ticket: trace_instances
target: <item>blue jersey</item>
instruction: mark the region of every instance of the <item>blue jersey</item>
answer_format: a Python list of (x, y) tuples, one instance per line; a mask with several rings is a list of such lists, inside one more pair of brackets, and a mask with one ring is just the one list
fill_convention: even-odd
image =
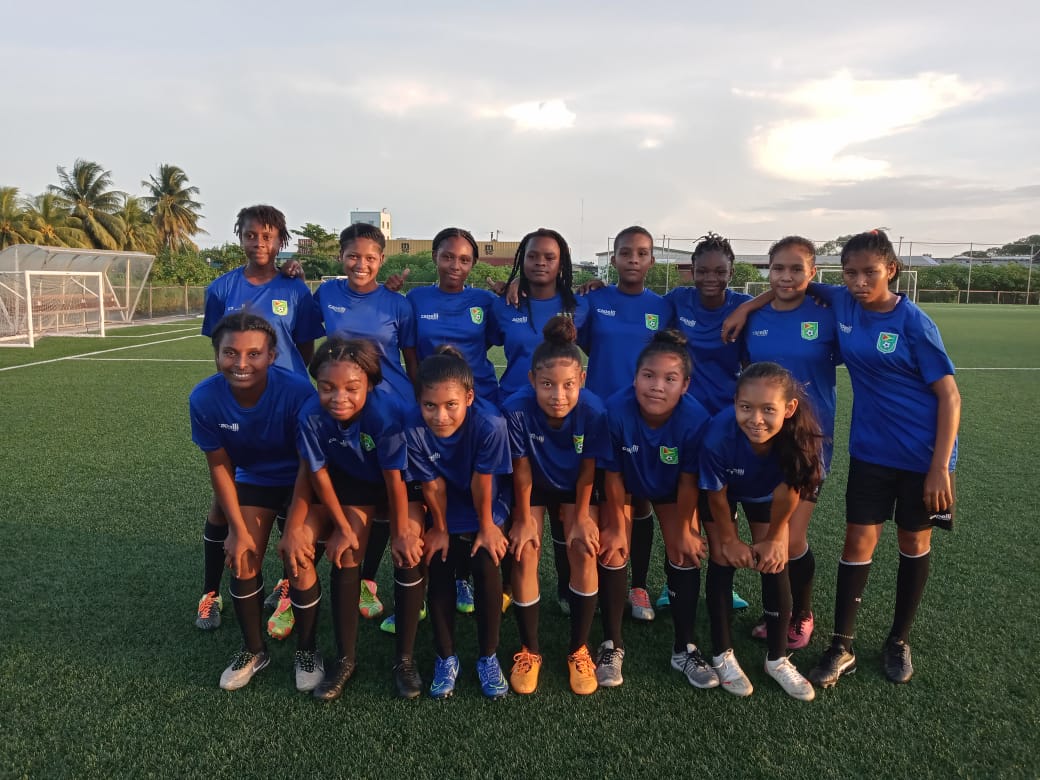
[(697, 400), (685, 394), (667, 421), (658, 428), (653, 428), (642, 418), (633, 387), (626, 387), (606, 401), (608, 425), (611, 443), (610, 457), (599, 462), (600, 467), (608, 471), (621, 473), (627, 492), (639, 498), (660, 499), (672, 496), (677, 491), (680, 472), (697, 476), (702, 440), (710, 418), (707, 412)]
[(365, 405), (355, 419), (345, 427), (322, 408), (316, 396), (307, 405), (300, 415), (297, 438), (297, 445), (301, 455), (307, 462), (312, 472), (331, 466), (359, 480), (383, 484), (383, 470), (404, 470), (407, 463), (406, 450), (399, 409), (390, 391), (382, 391), (378, 388), (368, 394)]
[(665, 296), (674, 305), (675, 317), (670, 326), (680, 330), (687, 338), (687, 348), (693, 361), (693, 373), (688, 392), (700, 401), (712, 415), (732, 404), (741, 367), (741, 344), (723, 342), (721, 334), (723, 320), (740, 304), (752, 298), (727, 288), (723, 305), (716, 309), (705, 309), (698, 289), (691, 287), (676, 287)]
[[(955, 372), (934, 322), (902, 293), (893, 311), (883, 313), (865, 310), (844, 286), (812, 284), (809, 293), (822, 297), (832, 305), (837, 319), (840, 350), (849, 372), (853, 390), (853, 401), (849, 450), (853, 457), (873, 464), (922, 473), (929, 471), (936, 438), (938, 401), (929, 385)], [(957, 445), (955, 441), (949, 465), (951, 471), (956, 467)]]
[(241, 407), (234, 398), (223, 374), (218, 373), (200, 382), (191, 392), (189, 399), (192, 440), (204, 453), (224, 449), (234, 466), (236, 481), (261, 486), (284, 486), (294, 484), (298, 465), (296, 442), (297, 418), (307, 403), (317, 396), (310, 381), (290, 371), (273, 366), (268, 370), (267, 385), (257, 405), (247, 408)]
[(502, 410), (507, 422), (511, 454), (514, 459), (524, 457), (530, 460), (533, 484), (541, 488), (572, 493), (577, 483), (582, 460), (609, 458), (610, 451), (605, 408), (599, 398), (586, 389), (580, 389), (577, 406), (563, 419), (560, 428), (550, 428), (545, 413), (538, 405), (534, 389), (529, 385), (506, 400)]
[(305, 282), (299, 279), (285, 277), (280, 274), (264, 284), (252, 284), (246, 279), (243, 266), (224, 274), (210, 283), (206, 290), (202, 335), (211, 336), (216, 325), (225, 315), (241, 310), (247, 310), (262, 317), (274, 327), (277, 337), (277, 353), (275, 365), (307, 376), (307, 367), (296, 345), (320, 338), (324, 335), (320, 313)]
[(753, 451), (750, 441), (737, 424), (733, 405), (712, 417), (705, 435), (700, 457), (700, 474), (699, 485), (701, 489), (713, 491), (726, 491), (729, 500), (751, 503), (762, 503), (771, 501), (774, 490), (785, 482), (785, 476), (773, 447), (767, 455), (759, 456)]
[(480, 529), (470, 483), (475, 473), (492, 475), (492, 516), (495, 524), (501, 526), (508, 517), (511, 503), (510, 481), (501, 477), (511, 473), (512, 468), (505, 421), (495, 406), (477, 398), (468, 410), (462, 427), (449, 437), (439, 438), (432, 433), (423, 420), (418, 405), (409, 412), (405, 426), (408, 462), (406, 477), (409, 481), (431, 482), (439, 477), (444, 479), (447, 496), (447, 531), (452, 534), (473, 533)]
[(620, 389), (631, 385), (635, 376), (638, 356), (657, 331), (665, 329), (673, 317), (673, 309), (670, 302), (648, 289), (634, 295), (622, 292), (613, 284), (590, 292), (586, 297), (589, 305), (589, 317), (579, 336), (579, 342), (589, 356), (586, 386), (602, 398), (608, 398)]
[(359, 293), (351, 289), (346, 279), (324, 281), (313, 294), (325, 322), (327, 334), (350, 338), (363, 338), (371, 340), (380, 352), (383, 379), (406, 406), (415, 402), (414, 388), (401, 363), (400, 349), (416, 348), (416, 335), (413, 309), (404, 296), (390, 291), (381, 285), (370, 293)]
[(817, 304), (812, 298), (807, 296), (798, 308), (787, 311), (778, 311), (770, 305), (751, 314), (744, 330), (744, 343), (749, 362), (773, 361), (788, 369), (804, 386), (826, 439), (823, 449), (825, 469), (829, 470), (833, 451), (834, 424), (836, 407), (836, 381), (835, 366), (841, 362), (834, 309)]
[[(503, 298), (497, 298), (492, 308), (492, 319), (494, 331), (491, 337), (491, 343), (504, 346), (507, 368), (500, 379), (499, 404), (503, 402), (510, 396), (528, 384), (528, 373), (531, 368), (531, 358), (535, 349), (543, 340), (542, 330), (550, 318), (565, 313), (561, 296), (557, 293), (552, 298), (541, 300), (527, 298), (521, 301), (519, 308), (508, 305)], [(575, 326), (580, 330), (584, 325), (588, 316), (588, 304), (584, 297), (577, 296), (576, 307), (572, 314)]]
[(435, 285), (415, 288), (406, 296), (414, 311), (417, 336), (417, 354), (420, 361), (433, 354), (439, 345), (450, 344), (458, 348), (473, 371), (476, 395), (494, 403), (498, 397), (498, 383), (494, 367), (487, 355), (490, 337), (494, 330), (491, 320), (491, 311), (496, 298), (490, 291), (468, 287), (457, 293), (445, 292)]

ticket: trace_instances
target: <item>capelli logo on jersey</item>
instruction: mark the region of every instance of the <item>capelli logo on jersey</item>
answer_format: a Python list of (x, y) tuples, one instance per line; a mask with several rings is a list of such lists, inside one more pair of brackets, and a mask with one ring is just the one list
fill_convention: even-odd
[(221, 429), (228, 430), (232, 432), (238, 432), (240, 428), (239, 423), (219, 423), (218, 426)]
[(688, 327), (692, 328), (696, 326), (697, 322), (696, 320), (680, 316), (679, 318), (680, 322)]
[(625, 452), (633, 455), (639, 452), (639, 445), (635, 445), (627, 446), (623, 446), (622, 449)]
[(332, 304), (328, 304), (327, 307), (330, 310), (338, 314), (342, 314), (346, 312), (346, 307), (337, 306)]
[(436, 461), (440, 459), (440, 453), (434, 452), (429, 455), (429, 459), (431, 462)]
[(279, 316), (287, 316), (289, 312), (288, 301), (284, 300), (272, 300), (272, 313)]
[(761, 329), (759, 330), (751, 330), (751, 336), (762, 337), (768, 336), (768, 329)]
[(677, 465), (679, 461), (679, 447), (674, 447), (660, 446), (659, 451), (659, 455), (661, 462), (667, 465)]
[(838, 323), (839, 328), (842, 332), (847, 334), (851, 334), (853, 330), (852, 326), (842, 323)]
[(327, 443), (330, 445), (337, 445), (343, 448), (348, 447), (349, 443), (337, 437), (330, 437)]
[(880, 332), (876, 343), (876, 347), (878, 351), (884, 354), (890, 354), (894, 352), (898, 343), (899, 334), (884, 332)]
[(801, 322), (801, 336), (803, 340), (815, 340), (818, 338), (819, 326), (818, 322)]
[(728, 468), (726, 470), (727, 474), (734, 476), (744, 476), (745, 471), (744, 468)]
[(360, 442), (362, 447), (365, 451), (370, 452), (375, 449), (375, 443), (373, 439), (370, 435), (365, 433), (360, 433)]
[(616, 311), (612, 309), (608, 309), (596, 308), (597, 313), (610, 317), (616, 317)]
[(519, 317), (514, 317), (510, 320), (514, 323), (527, 323), (529, 317), (525, 316), (521, 316)]
[(435, 321), (439, 320), (439, 313), (434, 313), (430, 314), (419, 314), (420, 319)]
[(584, 435), (574, 435), (572, 438), (574, 449), (577, 454), (582, 454), (583, 450), (584, 442)]
[(530, 440), (535, 441), (539, 443), (544, 443), (544, 436), (539, 434), (534, 433), (530, 433), (529, 436)]

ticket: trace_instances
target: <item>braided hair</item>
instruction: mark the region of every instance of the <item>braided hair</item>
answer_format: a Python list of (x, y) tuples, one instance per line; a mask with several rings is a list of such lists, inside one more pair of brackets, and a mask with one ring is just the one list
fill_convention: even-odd
[(697, 258), (709, 252), (716, 251), (720, 252), (729, 259), (730, 266), (732, 267), (735, 260), (735, 255), (729, 241), (725, 238), (713, 232), (709, 232), (700, 238), (695, 246), (692, 256), (693, 263), (696, 263)]
[(841, 256), (841, 263), (844, 268), (851, 253), (856, 252), (866, 252), (878, 255), (885, 264), (889, 264), (895, 266), (895, 273), (891, 281), (897, 280), (902, 268), (902, 264), (888, 236), (883, 230), (876, 229), (852, 236), (843, 246)]
[(278, 209), (272, 206), (262, 204), (242, 208), (237, 214), (233, 229), (234, 234), (241, 240), (242, 236), (242, 231), (248, 221), (252, 220), (261, 225), (276, 229), (279, 233), (280, 249), (284, 249), (289, 243), (291, 239), (290, 233), (287, 227), (285, 215)]
[(530, 328), (535, 329), (530, 303), (530, 285), (522, 271), (528, 242), (537, 238), (549, 238), (557, 243), (559, 250), (559, 269), (556, 281), (556, 290), (562, 301), (564, 313), (572, 316), (576, 306), (576, 299), (572, 289), (573, 283), (573, 275), (571, 255), (567, 243), (561, 234), (554, 230), (540, 227), (524, 236), (520, 243), (514, 258), (514, 263), (506, 283), (506, 290), (514, 280), (518, 280), (520, 304), (526, 307)]

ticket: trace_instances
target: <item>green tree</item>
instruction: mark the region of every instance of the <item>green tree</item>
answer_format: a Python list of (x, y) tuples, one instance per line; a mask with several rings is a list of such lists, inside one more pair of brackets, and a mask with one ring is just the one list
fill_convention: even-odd
[(0, 249), (17, 244), (32, 244), (40, 242), (41, 235), (27, 223), (26, 215), (19, 197), (17, 187), (0, 187)]
[(737, 262), (734, 266), (734, 272), (729, 286), (735, 289), (742, 290), (748, 283), (765, 281), (765, 278), (755, 266), (747, 263)]
[(95, 162), (77, 159), (70, 172), (61, 166), (57, 167), (60, 184), (48, 186), (49, 191), (63, 199), (69, 208), (77, 226), (86, 234), (92, 247), (100, 249), (117, 250), (122, 246), (124, 226), (116, 213), (121, 207), (123, 193), (111, 189), (111, 174)]
[(155, 284), (193, 285), (198, 286), (205, 285), (212, 281), (219, 272), (211, 267), (197, 250), (188, 249), (173, 251), (167, 248), (162, 248), (158, 253), (151, 272), (151, 281)]
[(1027, 256), (1032, 254), (1035, 259), (1040, 259), (1040, 234), (1035, 234), (1018, 239), (1017, 241), (1006, 244), (998, 248), (988, 250), (987, 254), (994, 256)]
[(160, 244), (172, 250), (193, 249), (197, 248), (192, 239), (195, 235), (207, 233), (197, 224), (202, 216), (201, 212), (202, 204), (195, 200), (199, 193), (198, 187), (188, 185), (189, 179), (180, 167), (169, 164), (160, 164), (158, 173), (141, 182), (148, 192), (140, 200), (152, 220)]
[(59, 196), (49, 192), (38, 195), (34, 198), (26, 198), (23, 203), (27, 223), (40, 235), (40, 243), (47, 246), (81, 248), (91, 247), (87, 236), (76, 224), (66, 204)]
[(155, 253), (160, 247), (160, 238), (152, 219), (143, 206), (142, 199), (124, 194), (121, 208), (115, 214), (123, 221), (124, 229), (121, 249), (134, 252)]
[(221, 246), (202, 250), (200, 253), (209, 266), (218, 274), (226, 272), (245, 264), (247, 260), (245, 253), (239, 243), (227, 242)]

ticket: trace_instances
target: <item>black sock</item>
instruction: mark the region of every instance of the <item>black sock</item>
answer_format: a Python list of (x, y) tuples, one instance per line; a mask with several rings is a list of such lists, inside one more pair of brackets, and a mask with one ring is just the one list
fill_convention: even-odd
[(693, 637), (697, 606), (700, 590), (700, 571), (697, 567), (681, 568), (666, 560), (666, 571), (674, 630), (673, 652), (685, 652), (687, 644), (695, 644)]
[(788, 570), (792, 595), (792, 615), (797, 618), (807, 617), (812, 611), (812, 603), (814, 580), (816, 564), (814, 555), (811, 547), (807, 547), (804, 553), (797, 558), (790, 559), (788, 563)]
[(360, 576), (358, 567), (342, 568), (332, 566), (330, 576), (331, 604), (334, 630), (339, 658), (355, 659), (355, 654), (359, 620)]
[(567, 552), (566, 537), (563, 526), (562, 521), (558, 518), (550, 518), (550, 532), (553, 545), (554, 563), (557, 579), (557, 597), (563, 599), (569, 598), (570, 564)]
[(222, 578), (225, 567), (226, 558), (224, 550), (224, 543), (228, 534), (228, 525), (215, 525), (207, 521), (204, 527), (204, 578), (203, 593), (215, 592), (219, 595)]
[(706, 605), (708, 610), (713, 648), (713, 655), (717, 656), (732, 648), (731, 629), (732, 595), (735, 568), (710, 561), (706, 577)]
[(789, 575), (786, 566), (779, 574), (761, 574), (762, 599), (767, 631), (767, 659), (774, 661), (786, 656), (792, 608), (792, 599)]
[(521, 645), (534, 654), (540, 654), (538, 623), (539, 615), (540, 596), (530, 603), (523, 604), (513, 601), (513, 607), (516, 613), (516, 619)]
[(587, 645), (592, 623), (594, 619), (597, 596), (597, 591), (590, 594), (581, 594), (568, 587), (568, 593), (571, 609), (571, 625), (570, 642), (568, 654), (575, 653), (582, 645)]
[(440, 658), (447, 658), (455, 654), (454, 639), (456, 589), (455, 588), (455, 568), (453, 551), (449, 550), (448, 561), (442, 561), (439, 554), (434, 556), (429, 565), (428, 572), (428, 590), (427, 597), (429, 614), (432, 622), (435, 648)]
[(895, 613), (890, 635), (905, 642), (908, 641), (910, 631), (928, 579), (930, 568), (930, 551), (915, 557), (908, 556), (900, 552), (896, 591)]
[(295, 621), (294, 626), (298, 650), (316, 650), (316, 631), (321, 592), (320, 582), (316, 581), (313, 586), (304, 590), (299, 590), (290, 585), (289, 590), (289, 597), (292, 604)]
[(262, 606), (264, 598), (262, 580), (258, 577), (240, 579), (232, 577), (231, 582), (231, 592), (234, 609), (241, 631), (245, 648), (251, 653), (258, 653), (266, 649), (262, 634)]
[(388, 545), (390, 534), (390, 523), (375, 521), (370, 523), (369, 537), (365, 551), (360, 578), (368, 580), (376, 580), (381, 560)]
[(502, 586), (503, 578), (499, 568), (485, 549), (481, 548), (471, 559), (472, 572), (474, 580), (474, 599), (478, 641), (482, 657), (496, 653), (499, 640), (502, 614)]
[(632, 525), (632, 537), (630, 558), (632, 567), (631, 588), (646, 588), (653, 543), (653, 535), (654, 527), (653, 516), (652, 512), (645, 517), (633, 518)]
[(851, 649), (855, 633), (856, 617), (867, 582), (871, 566), (871, 561), (852, 564), (840, 559), (839, 564), (836, 591), (834, 627), (832, 638), (832, 643), (840, 644), (847, 651)]
[(398, 658), (413, 656), (419, 618), (425, 594), (425, 586), (421, 565), (409, 568), (394, 568), (395, 648)]
[(620, 649), (624, 647), (621, 628), (627, 593), (627, 579), (625, 567), (609, 568), (600, 563), (598, 567), (599, 581), (599, 599), (604, 640), (611, 640), (615, 648)]

